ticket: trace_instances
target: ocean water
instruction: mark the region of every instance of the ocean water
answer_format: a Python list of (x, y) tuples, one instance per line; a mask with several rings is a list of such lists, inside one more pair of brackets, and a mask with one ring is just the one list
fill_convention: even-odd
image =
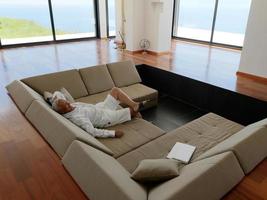
[[(235, 33), (244, 33), (246, 28), (248, 16), (250, 10), (251, 0), (219, 0), (215, 29), (218, 31), (228, 32)], [(200, 29), (211, 30), (214, 12), (215, 4), (215, 0), (179, 0), (180, 3), (178, 7), (179, 12), (177, 16), (178, 18), (178, 26), (183, 27)]]
[[(95, 32), (95, 15), (92, 1), (84, 1), (80, 3), (65, 4), (61, 2), (61, 3), (54, 4), (53, 7), (54, 20), (56, 29), (61, 31), (73, 33), (75, 32), (79, 33), (90, 32)], [(220, 0), (216, 24), (216, 30), (235, 33), (244, 33), (245, 31), (251, 0)], [(190, 28), (196, 28), (210, 30), (212, 25), (212, 20), (214, 9), (214, 4), (215, 0), (180, 0), (180, 11), (178, 15), (179, 18), (178, 23), (179, 26)], [(0, 1), (0, 17), (7, 17), (17, 19), (22, 19), (31, 20), (47, 28), (51, 28), (50, 18), (48, 9), (48, 5), (43, 3), (39, 5), (37, 3), (33, 4), (29, 4), (1, 3), (1, 0)], [(115, 13), (110, 11), (110, 24), (114, 30), (115, 22)], [(114, 0), (108, 2), (110, 2), (111, 7), (114, 6)]]
[[(53, 10), (54, 18), (56, 29), (61, 31), (73, 33), (73, 32), (82, 33), (87, 32), (91, 32), (95, 31), (95, 23), (94, 10), (93, 5), (83, 6), (85, 5), (64, 5), (66, 6), (55, 5)], [(47, 28), (51, 28), (50, 17), (48, 7), (44, 5), (13, 5), (15, 4), (9, 5), (1, 5), (0, 1), (0, 17), (6, 17), (16, 19), (22, 19), (34, 21), (34, 22)]]

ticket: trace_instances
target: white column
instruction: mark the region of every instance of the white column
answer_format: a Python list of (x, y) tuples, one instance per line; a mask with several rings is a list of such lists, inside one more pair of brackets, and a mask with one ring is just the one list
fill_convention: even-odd
[(145, 30), (146, 33), (145, 37), (150, 41), (151, 45), (150, 50), (157, 53), (166, 52), (170, 51), (171, 47), (172, 28), (173, 14), (173, 0), (146, 0), (145, 3), (145, 12), (146, 10), (145, 17), (145, 25), (146, 23)]
[(246, 33), (240, 64), (239, 71), (242, 72), (258, 76), (267, 78), (267, 55), (266, 51), (267, 45), (267, 25), (266, 21), (267, 17), (267, 0), (252, 0), (252, 3)]
[(100, 38), (107, 38), (107, 22), (106, 18), (107, 20), (106, 4), (106, 0), (99, 0), (99, 19), (100, 23), (99, 21), (100, 27)]
[(150, 46), (149, 50), (154, 52), (159, 53), (170, 51), (171, 47), (171, 37), (173, 13), (173, 0), (124, 0), (125, 2), (124, 9), (126, 21), (125, 24), (126, 45), (126, 49), (130, 51), (136, 51), (140, 50), (140, 42), (142, 39), (146, 39), (150, 41)]
[(125, 6), (124, 4), (126, 22), (125, 23), (125, 35), (126, 35), (125, 39), (126, 45), (126, 49), (130, 51), (135, 51), (140, 50), (139, 44), (141, 39), (145, 37), (145, 10), (144, 3), (145, 5), (145, 0), (125, 0)]

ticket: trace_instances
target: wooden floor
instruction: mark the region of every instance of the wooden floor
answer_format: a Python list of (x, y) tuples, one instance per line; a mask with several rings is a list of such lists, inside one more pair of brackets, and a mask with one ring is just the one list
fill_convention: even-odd
[[(262, 84), (242, 78), (237, 78), (235, 74), (238, 69), (240, 58), (240, 51), (231, 50), (187, 43), (179, 41), (173, 41), (171, 54), (160, 56), (137, 54), (134, 55), (116, 50), (113, 43), (105, 40), (93, 40), (87, 41), (61, 44), (0, 50), (0, 199), (73, 199), (78, 200), (83, 199), (87, 199), (72, 179), (64, 169), (58, 157), (32, 126), (28, 122), (18, 110), (8, 95), (4, 87), (13, 80), (40, 74), (69, 69), (76, 67), (77, 68), (121, 60), (132, 59), (138, 64), (144, 63), (158, 67), (177, 73), (210, 83), (222, 87), (264, 100), (267, 100), (267, 85)], [(265, 160), (231, 192), (224, 198), (228, 200), (244, 199), (267, 199), (267, 160)]]

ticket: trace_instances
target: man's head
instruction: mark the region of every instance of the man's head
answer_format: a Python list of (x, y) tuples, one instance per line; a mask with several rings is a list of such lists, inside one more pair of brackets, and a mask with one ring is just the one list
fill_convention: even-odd
[(54, 100), (52, 104), (52, 108), (56, 111), (61, 114), (65, 114), (72, 111), (73, 109), (74, 111), (74, 108), (67, 100), (63, 99), (57, 99), (55, 100)]

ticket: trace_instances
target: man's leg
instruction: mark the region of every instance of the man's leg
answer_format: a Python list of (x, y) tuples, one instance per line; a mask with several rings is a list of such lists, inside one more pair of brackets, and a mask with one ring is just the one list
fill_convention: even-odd
[(137, 112), (139, 109), (139, 103), (136, 102), (131, 99), (128, 95), (124, 93), (121, 89), (115, 87), (111, 90), (110, 95), (112, 96), (117, 100), (124, 104), (128, 106), (135, 112)]

